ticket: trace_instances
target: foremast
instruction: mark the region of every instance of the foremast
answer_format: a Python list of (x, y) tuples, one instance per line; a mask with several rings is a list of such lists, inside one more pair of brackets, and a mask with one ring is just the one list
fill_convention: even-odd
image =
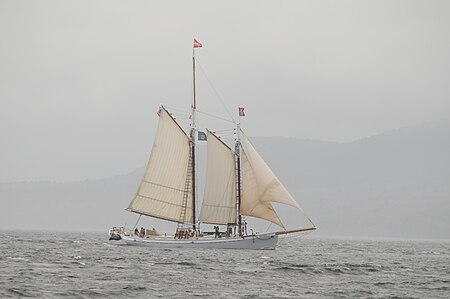
[[(194, 38), (192, 57), (193, 86), (193, 97), (191, 106), (190, 123), (190, 131), (189, 135), (190, 139), (189, 148), (189, 161), (188, 172), (190, 172), (190, 181), (185, 182), (187, 187), (189, 183), (191, 187), (186, 189), (190, 190), (192, 200), (191, 204), (192, 208), (192, 218), (188, 221), (186, 221), (183, 211), (180, 215), (180, 220), (177, 227), (184, 229), (185, 223), (192, 223), (192, 227), (193, 231), (197, 230), (196, 202), (196, 135), (197, 131), (196, 118), (197, 111), (196, 98), (196, 70), (195, 49), (203, 46)], [(187, 203), (184, 205), (187, 207)]]

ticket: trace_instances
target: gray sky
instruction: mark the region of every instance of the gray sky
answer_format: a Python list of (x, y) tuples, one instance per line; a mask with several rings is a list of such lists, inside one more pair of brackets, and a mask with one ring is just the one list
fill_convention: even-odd
[[(198, 59), (229, 109), (234, 112), (239, 104), (246, 107), (247, 116), (242, 123), (249, 136), (284, 136), (335, 141), (350, 141), (390, 129), (449, 118), (450, 106), (450, 1), (244, 1), (28, 1), (0, 1), (0, 7), (0, 182), (48, 180), (65, 181), (104, 177), (128, 172), (144, 164), (149, 154), (157, 121), (156, 110), (160, 103), (185, 110), (189, 109), (192, 91), (192, 71), (191, 66), (192, 40), (195, 36), (205, 46), (196, 52)], [(203, 74), (198, 72), (199, 109), (218, 115), (227, 116)]]

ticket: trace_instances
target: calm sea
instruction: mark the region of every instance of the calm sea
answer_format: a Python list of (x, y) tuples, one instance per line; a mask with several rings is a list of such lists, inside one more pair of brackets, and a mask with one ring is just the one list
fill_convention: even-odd
[(43, 298), (150, 298), (158, 297), (175, 298), (197, 297), (214, 298), (380, 298), (450, 298), (450, 243), (446, 242), (325, 239), (312, 237), (282, 239), (277, 250), (268, 251), (216, 250), (170, 250), (130, 247), (107, 241), (106, 234), (91, 233), (25, 232), (0, 231), (0, 298), (34, 297)]

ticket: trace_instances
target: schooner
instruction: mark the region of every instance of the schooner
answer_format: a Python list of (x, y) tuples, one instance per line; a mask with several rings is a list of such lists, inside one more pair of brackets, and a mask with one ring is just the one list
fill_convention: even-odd
[[(275, 249), (279, 235), (314, 230), (317, 228), (289, 193), (255, 149), (238, 124), (234, 148), (229, 147), (213, 132), (207, 129), (206, 140), (207, 144), (206, 177), (202, 204), (198, 215), (196, 204), (196, 148), (197, 136), (196, 117), (197, 109), (195, 83), (196, 65), (194, 50), (192, 60), (193, 66), (193, 99), (190, 118), (190, 130), (187, 134), (169, 111), (162, 105), (158, 111), (159, 120), (153, 146), (146, 169), (136, 193), (126, 210), (142, 215), (178, 223), (175, 235), (160, 235), (154, 230), (128, 232), (123, 228), (113, 228), (110, 232), (111, 239), (121, 239), (129, 245), (160, 247), (185, 247), (251, 249)], [(303, 213), (311, 224), (310, 227), (287, 230), (273, 207), (273, 203), (285, 204)], [(263, 233), (248, 233), (242, 216), (254, 217), (268, 221), (279, 226), (282, 230)], [(215, 233), (209, 233), (201, 231), (200, 224), (215, 224)], [(203, 46), (194, 39), (194, 49)], [(223, 234), (219, 230), (220, 225), (227, 228)]]

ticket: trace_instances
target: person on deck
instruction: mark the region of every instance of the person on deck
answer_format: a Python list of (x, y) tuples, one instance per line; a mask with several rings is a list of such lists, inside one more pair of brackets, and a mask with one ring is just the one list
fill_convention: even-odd
[(214, 227), (215, 231), (215, 237), (216, 239), (219, 235), (219, 226), (216, 226)]
[(246, 236), (247, 234), (247, 221), (244, 220), (244, 230)]

